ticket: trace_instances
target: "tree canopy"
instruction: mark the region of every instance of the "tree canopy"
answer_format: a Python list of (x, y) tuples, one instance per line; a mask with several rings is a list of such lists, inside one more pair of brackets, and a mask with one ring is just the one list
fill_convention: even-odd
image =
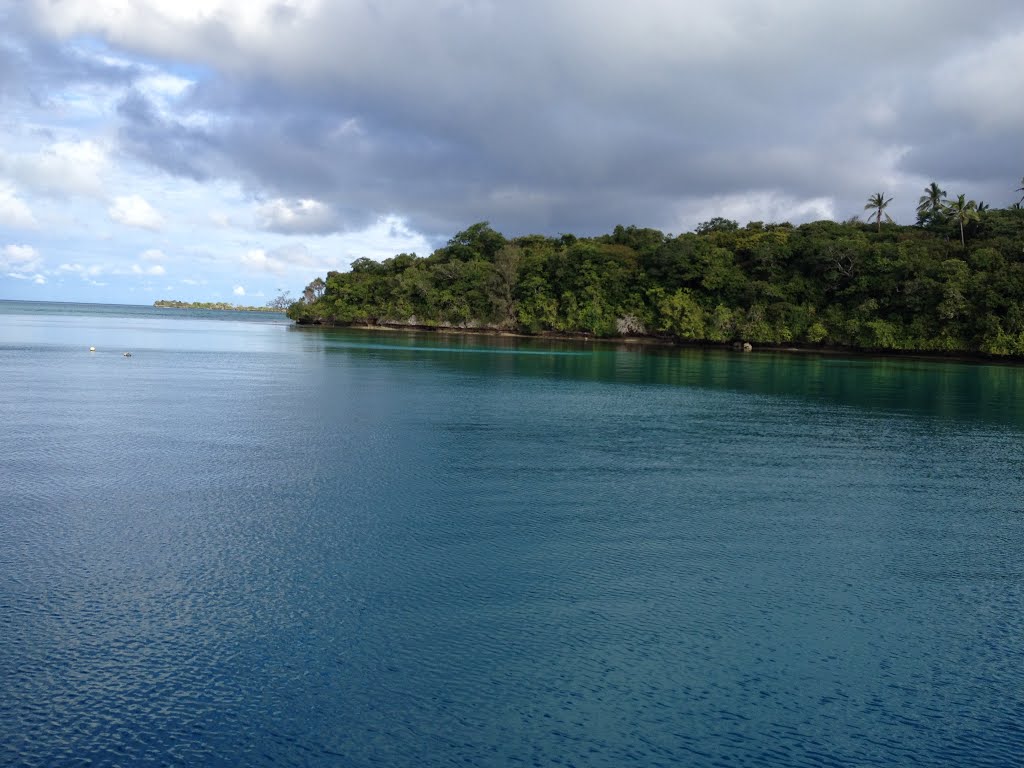
[[(880, 225), (888, 199), (882, 194), (871, 197), (871, 223), (820, 221), (798, 226), (752, 222), (743, 227), (721, 217), (704, 223), (694, 232), (673, 236), (651, 229), (620, 225), (611, 234), (593, 237), (531, 235), (508, 239), (483, 222), (470, 226), (428, 257), (402, 253), (381, 262), (358, 258), (347, 272), (332, 272), (312, 283), (287, 312), (298, 323), (352, 324), (495, 329), (526, 333), (583, 334), (601, 337), (648, 335), (685, 342), (832, 345), (867, 350), (919, 351), (1024, 356), (1024, 210), (1017, 208), (978, 210), (977, 204), (959, 195), (947, 204), (938, 186), (927, 189), (927, 215), (919, 226)], [(938, 216), (932, 202), (942, 202)]]

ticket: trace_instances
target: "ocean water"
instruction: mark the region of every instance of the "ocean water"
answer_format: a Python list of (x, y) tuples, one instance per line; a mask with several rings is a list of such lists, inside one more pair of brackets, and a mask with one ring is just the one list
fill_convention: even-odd
[(1008, 766), (1024, 757), (1024, 368), (947, 362), (725, 352), (291, 327), (282, 317), (128, 307), (0, 302), (0, 764), (16, 766), (679, 766)]

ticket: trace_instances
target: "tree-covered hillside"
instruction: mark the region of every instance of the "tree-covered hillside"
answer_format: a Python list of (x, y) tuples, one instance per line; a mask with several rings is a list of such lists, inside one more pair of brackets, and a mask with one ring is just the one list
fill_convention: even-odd
[(533, 333), (587, 334), (602, 337), (649, 335), (693, 342), (735, 342), (846, 346), (866, 350), (961, 352), (1024, 356), (1024, 209), (993, 209), (961, 199), (945, 203), (938, 187), (923, 198), (915, 227), (886, 222), (884, 194), (869, 198), (870, 223), (821, 221), (798, 226), (752, 222), (743, 227), (720, 217), (700, 225), (695, 232), (674, 236), (651, 229), (618, 226), (612, 234), (592, 238), (529, 236), (508, 239), (483, 222), (470, 227), (426, 258), (403, 253), (380, 263), (365, 259), (354, 261), (349, 272), (332, 272), (311, 284), (287, 314), (299, 323), (405, 325), (429, 327), (488, 328)]

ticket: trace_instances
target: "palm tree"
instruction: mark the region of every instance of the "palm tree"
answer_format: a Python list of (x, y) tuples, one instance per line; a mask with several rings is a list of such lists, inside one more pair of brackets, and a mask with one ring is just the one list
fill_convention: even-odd
[[(1022, 177), (1021, 182), (1022, 186), (1015, 191), (1021, 192), (1024, 192), (1024, 177)], [(1024, 196), (1022, 196), (1019, 202), (1019, 203), (1024, 204)]]
[(883, 193), (879, 192), (869, 197), (868, 202), (864, 207), (865, 210), (871, 210), (876, 212), (872, 214), (876, 219), (878, 230), (880, 233), (883, 214), (887, 222), (894, 221), (888, 214), (884, 214), (884, 210), (892, 200), (892, 198), (886, 200)]
[(927, 222), (936, 220), (942, 212), (946, 195), (946, 191), (941, 189), (934, 180), (929, 186), (925, 188), (925, 194), (919, 198), (919, 204), (917, 208), (918, 220), (919, 225)]
[(977, 212), (980, 214), (986, 213), (985, 212), (990, 209), (990, 205), (983, 201), (978, 201), (977, 206)]
[(972, 221), (979, 221), (980, 217), (977, 210), (977, 204), (974, 200), (967, 201), (965, 195), (960, 194), (955, 201), (948, 203), (946, 210), (953, 220), (959, 224), (962, 245), (965, 249), (964, 225)]

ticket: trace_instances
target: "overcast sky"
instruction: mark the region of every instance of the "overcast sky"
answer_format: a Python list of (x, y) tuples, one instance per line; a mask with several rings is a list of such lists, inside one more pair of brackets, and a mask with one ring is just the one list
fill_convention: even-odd
[(0, 0), (0, 298), (150, 303), (158, 298), (262, 304), (284, 289), (296, 294), (312, 279), (362, 256), (382, 258), (406, 251), (425, 255), (469, 224), (486, 219), (506, 235), (610, 232), (616, 224), (648, 226), (679, 234), (718, 214), (738, 220), (794, 221), (861, 216), (868, 195), (880, 191), (894, 198), (889, 210), (900, 223), (912, 223), (918, 198), (929, 181), (997, 207), (1009, 205), (1024, 173), (1024, 2), (995, 0), (865, 0), (856, 4), (813, 0), (637, 0), (615, 3), (572, 0)]

